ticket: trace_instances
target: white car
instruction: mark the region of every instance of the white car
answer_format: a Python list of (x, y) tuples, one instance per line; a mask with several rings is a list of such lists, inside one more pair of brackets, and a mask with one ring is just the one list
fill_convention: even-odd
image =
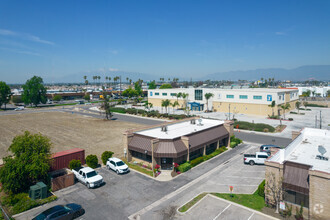
[(109, 158), (106, 164), (106, 165), (108, 169), (112, 169), (114, 171), (118, 174), (127, 173), (130, 171), (128, 166), (121, 160), (117, 158), (113, 157), (111, 158)]
[(24, 110), (24, 107), (18, 107), (13, 110), (18, 111)]

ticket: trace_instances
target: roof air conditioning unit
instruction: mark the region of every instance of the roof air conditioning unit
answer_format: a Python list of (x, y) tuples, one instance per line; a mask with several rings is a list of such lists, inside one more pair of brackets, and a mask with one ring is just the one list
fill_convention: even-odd
[(191, 121), (191, 124), (196, 124), (196, 120), (195, 119), (191, 119), (190, 123)]
[(165, 125), (161, 127), (161, 131), (163, 132), (167, 132), (167, 126)]

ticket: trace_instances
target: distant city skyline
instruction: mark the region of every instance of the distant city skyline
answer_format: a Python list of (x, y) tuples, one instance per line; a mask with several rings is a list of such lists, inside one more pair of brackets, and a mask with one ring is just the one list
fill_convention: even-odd
[[(11, 83), (23, 83), (35, 74), (49, 82), (81, 75), (81, 83), (84, 75), (115, 76), (121, 74), (129, 74), (152, 76), (156, 79), (160, 77), (173, 77), (198, 79), (220, 73), (240, 71), (247, 73), (251, 70), (277, 68), (292, 69), (308, 65), (330, 65), (330, 1), (323, 0), (313, 1), (298, 0), (294, 1), (98, 1), (27, 1), (5, 0), (0, 2), (0, 81)], [(309, 72), (302, 79), (318, 73)]]

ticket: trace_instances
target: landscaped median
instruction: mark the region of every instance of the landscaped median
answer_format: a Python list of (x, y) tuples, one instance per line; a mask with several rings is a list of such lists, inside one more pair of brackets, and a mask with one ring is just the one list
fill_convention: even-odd
[(128, 161), (124, 159), (123, 160), (129, 167), (130, 168), (142, 173), (150, 176), (153, 177), (153, 172), (150, 167), (150, 169), (147, 168), (149, 167), (143, 167), (143, 165), (126, 162)]
[(187, 211), (194, 205), (208, 194), (210, 194), (218, 197), (224, 199), (228, 200), (258, 211), (262, 211), (262, 210), (265, 206), (265, 201), (264, 196), (262, 193), (264, 190), (264, 180), (259, 186), (257, 190), (252, 194), (239, 194), (219, 193), (202, 193), (197, 196), (190, 201), (179, 208), (178, 211), (183, 213)]
[(267, 124), (261, 123), (252, 123), (244, 121), (235, 121), (234, 124), (234, 128), (245, 130), (255, 131), (262, 132), (275, 132), (275, 128), (272, 126)]

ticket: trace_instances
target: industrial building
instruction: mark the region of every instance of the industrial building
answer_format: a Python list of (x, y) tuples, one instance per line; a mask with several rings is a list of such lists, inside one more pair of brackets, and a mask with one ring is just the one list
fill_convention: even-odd
[(172, 169), (173, 163), (181, 163), (185, 161), (189, 161), (206, 154), (209, 154), (215, 150), (222, 146), (229, 146), (230, 142), (230, 137), (233, 125), (231, 121), (226, 122), (217, 120), (192, 118), (194, 119), (185, 120), (172, 123), (168, 123), (160, 126), (134, 131), (129, 131), (124, 134), (124, 149), (128, 161), (142, 162), (153, 167), (157, 164), (161, 166), (161, 169)]
[[(162, 107), (162, 101), (167, 99), (171, 101), (171, 104), (178, 100), (179, 107), (184, 108), (185, 103), (189, 109), (193, 111), (201, 111), (210, 110), (220, 112), (258, 115), (272, 115), (273, 113), (278, 116), (278, 113), (283, 114), (283, 110), (279, 106), (284, 104), (289, 103), (291, 107), (285, 111), (288, 112), (295, 108), (295, 103), (299, 100), (298, 89), (277, 89), (257, 88), (235, 89), (204, 88), (203, 88), (179, 88), (175, 89), (156, 89), (148, 90), (148, 102), (152, 103), (155, 107)], [(187, 98), (177, 97), (179, 93), (183, 93), (188, 94)], [(207, 93), (211, 93), (214, 95), (208, 100), (206, 100), (205, 95)], [(275, 107), (269, 107), (274, 100), (275, 102)]]
[(300, 133), (285, 149), (281, 149), (273, 156), (265, 162), (266, 168), (266, 173), (265, 198), (267, 203), (274, 204), (273, 193), (267, 188), (274, 186), (271, 184), (266, 184), (272, 179), (276, 178), (276, 184), (282, 184), (283, 193), (282, 200), (290, 205), (298, 207), (303, 205), (304, 209), (304, 215), (309, 217), (307, 219), (329, 219), (330, 213), (330, 155), (330, 131), (326, 130), (310, 128), (305, 128)]

